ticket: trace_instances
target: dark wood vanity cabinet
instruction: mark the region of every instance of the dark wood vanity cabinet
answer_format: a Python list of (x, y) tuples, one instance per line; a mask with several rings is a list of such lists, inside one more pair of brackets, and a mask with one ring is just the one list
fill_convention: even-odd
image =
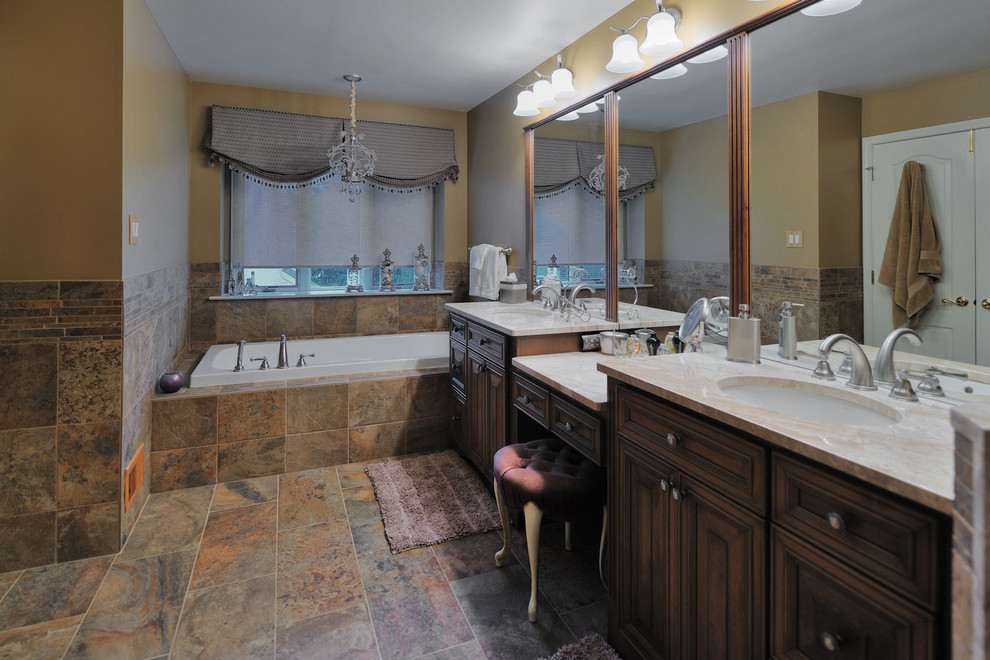
[(775, 658), (937, 659), (949, 657), (947, 583), (949, 524), (948, 518), (820, 465), (766, 446), (762, 441), (610, 379), (609, 490), (612, 589), (609, 594), (609, 640), (623, 657), (672, 659)]

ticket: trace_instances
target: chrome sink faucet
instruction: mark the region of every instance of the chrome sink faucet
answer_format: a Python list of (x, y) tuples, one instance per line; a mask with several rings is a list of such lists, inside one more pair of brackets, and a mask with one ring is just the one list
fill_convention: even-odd
[(547, 284), (540, 284), (531, 291), (534, 297), (545, 291), (551, 293), (552, 303), (549, 299), (543, 302), (544, 307), (549, 306), (551, 310), (557, 311), (561, 309), (561, 296), (554, 288)]
[[(571, 306), (576, 307), (578, 306), (577, 297), (578, 293), (583, 290), (589, 291), (589, 293), (594, 294), (596, 289), (587, 283), (582, 283), (571, 289), (569, 293), (569, 298)], [(580, 307), (586, 308), (585, 304), (582, 302)]]
[(281, 334), (280, 339), (280, 344), (277, 368), (281, 369), (289, 366), (286, 336), (285, 334)]
[(838, 333), (829, 336), (821, 342), (818, 351), (827, 357), (836, 343), (842, 341), (847, 341), (851, 345), (852, 372), (846, 386), (854, 389), (867, 390), (877, 390), (869, 362), (861, 346), (849, 335)]
[(893, 363), (893, 354), (895, 346), (899, 339), (906, 336), (911, 344), (918, 346), (922, 344), (922, 340), (915, 330), (907, 327), (899, 327), (890, 332), (884, 340), (877, 354), (874, 375), (876, 381), (885, 385), (892, 386), (898, 381)]

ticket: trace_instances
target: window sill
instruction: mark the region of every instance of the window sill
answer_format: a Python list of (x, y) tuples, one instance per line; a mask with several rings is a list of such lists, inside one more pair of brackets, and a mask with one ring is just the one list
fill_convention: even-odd
[(403, 296), (436, 295), (445, 295), (454, 294), (452, 290), (445, 290), (415, 291), (408, 290), (392, 292), (369, 291), (361, 292), (347, 292), (337, 291), (333, 292), (323, 291), (315, 291), (303, 292), (299, 291), (283, 292), (266, 292), (249, 295), (233, 296), (225, 295), (208, 297), (212, 301), (247, 301), (260, 299), (269, 300), (311, 298), (358, 297)]

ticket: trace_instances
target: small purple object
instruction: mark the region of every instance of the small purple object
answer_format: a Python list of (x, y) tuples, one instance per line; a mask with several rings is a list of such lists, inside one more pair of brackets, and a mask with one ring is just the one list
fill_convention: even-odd
[(159, 380), (159, 386), (162, 392), (167, 393), (173, 393), (178, 391), (184, 387), (184, 377), (182, 371), (168, 371), (163, 373)]

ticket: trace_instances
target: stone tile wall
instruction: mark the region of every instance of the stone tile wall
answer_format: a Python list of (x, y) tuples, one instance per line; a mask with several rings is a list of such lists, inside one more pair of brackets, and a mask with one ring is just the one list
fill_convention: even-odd
[(440, 449), (447, 448), (447, 372), (440, 372), (282, 385), (218, 387), (188, 390), (172, 395), (158, 395), (152, 401), (151, 490), (155, 492)]
[(467, 300), (467, 262), (448, 262), (443, 264), (444, 286), (453, 294), (349, 295), (307, 299), (279, 299), (245, 298), (211, 301), (208, 297), (218, 295), (220, 288), (220, 265), (214, 263), (190, 265), (189, 311), (190, 317), (190, 350), (202, 353), (213, 344), (235, 342), (240, 339), (276, 341), (281, 333), (295, 339), (343, 336), (359, 336), (426, 331), (445, 331), (448, 324), (444, 303)]
[[(646, 283), (653, 283), (655, 289), (659, 289), (659, 307), (670, 310), (686, 312), (694, 301), (701, 297), (727, 296), (729, 291), (729, 263), (671, 260), (662, 260), (659, 264), (659, 282), (649, 278)], [(646, 273), (655, 277), (656, 269), (656, 262), (647, 262)]]
[(120, 538), (120, 499), (123, 283), (119, 281), (0, 281), (0, 362), (5, 383), (0, 389), (0, 536), (5, 548), (0, 554), (0, 572), (117, 552)]
[(161, 373), (175, 366), (178, 357), (186, 352), (189, 334), (188, 312), (189, 282), (189, 266), (185, 264), (129, 278), (123, 282), (123, 370), (121, 454), (121, 484), (125, 470), (141, 445), (145, 445), (144, 460), (145, 481), (130, 508), (126, 512), (121, 502), (121, 546), (132, 527), (150, 490), (151, 416), (152, 407), (151, 402), (157, 381)]
[(848, 334), (858, 341), (863, 341), (863, 294), (862, 271), (858, 268), (838, 268), (824, 269), (752, 265), (750, 305), (753, 316), (764, 320), (761, 327), (764, 344), (777, 342), (777, 315), (782, 301), (804, 304), (803, 308), (796, 308), (798, 341), (818, 339), (837, 332)]

